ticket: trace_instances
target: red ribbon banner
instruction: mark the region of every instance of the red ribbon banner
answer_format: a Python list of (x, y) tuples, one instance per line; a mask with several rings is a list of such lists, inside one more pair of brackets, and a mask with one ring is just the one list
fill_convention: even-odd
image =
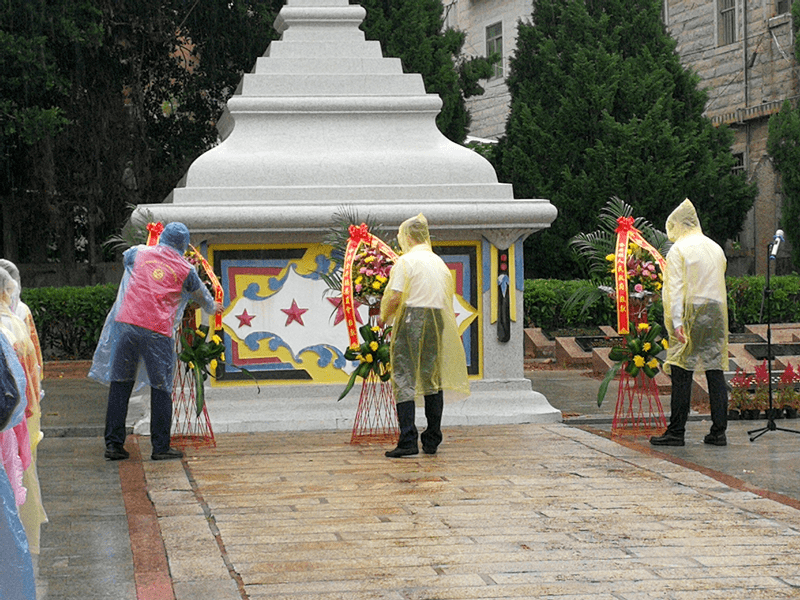
[(369, 232), (367, 225), (363, 223), (359, 226), (351, 225), (349, 229), (350, 237), (345, 251), (342, 280), (342, 306), (349, 337), (350, 345), (357, 344), (358, 340), (356, 324), (355, 303), (353, 293), (352, 273), (354, 260), (362, 243), (375, 248), (395, 262), (399, 256), (387, 244)]
[(164, 224), (160, 222), (148, 223), (146, 227), (148, 232), (148, 236), (146, 244), (148, 246), (152, 246), (157, 245), (159, 240), (160, 236), (164, 229)]
[(614, 273), (616, 292), (617, 314), (617, 330), (620, 335), (629, 333), (630, 312), (627, 275), (627, 249), (630, 242), (635, 243), (651, 254), (658, 264), (663, 274), (666, 268), (666, 262), (657, 250), (648, 242), (644, 238), (639, 230), (634, 227), (634, 217), (619, 217), (617, 220), (618, 226), (615, 231), (617, 235), (615, 252)]
[[(210, 265), (202, 254), (191, 245), (188, 246), (200, 260), (202, 268), (211, 281), (214, 294), (214, 298), (216, 302), (222, 303), (224, 299), (224, 291), (219, 281)], [(222, 315), (219, 313), (215, 313), (215, 330), (218, 330), (222, 328)]]

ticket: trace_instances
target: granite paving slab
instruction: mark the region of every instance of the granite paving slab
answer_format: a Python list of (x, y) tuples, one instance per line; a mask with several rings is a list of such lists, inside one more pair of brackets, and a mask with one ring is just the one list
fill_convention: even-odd
[(347, 432), (228, 434), (218, 436), (216, 449), (189, 449), (187, 459), (167, 465), (145, 462), (145, 472), (163, 535), (178, 600), (218, 582), (220, 591), (203, 597), (222, 600), (260, 598), (303, 600), (372, 599), (410, 600), (492, 598), (630, 599), (657, 598), (797, 598), (800, 566), (800, 513), (796, 507), (729, 486), (708, 475), (682, 467), (664, 457), (565, 424), (448, 428), (439, 454), (387, 460), (382, 445), (350, 445)]

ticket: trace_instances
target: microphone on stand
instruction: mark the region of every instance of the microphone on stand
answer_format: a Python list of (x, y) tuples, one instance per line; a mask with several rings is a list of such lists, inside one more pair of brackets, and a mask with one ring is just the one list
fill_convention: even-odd
[(780, 244), (780, 242), (784, 240), (784, 233), (782, 229), (778, 229), (775, 234), (773, 241), (771, 245), (770, 260), (774, 260), (776, 258)]

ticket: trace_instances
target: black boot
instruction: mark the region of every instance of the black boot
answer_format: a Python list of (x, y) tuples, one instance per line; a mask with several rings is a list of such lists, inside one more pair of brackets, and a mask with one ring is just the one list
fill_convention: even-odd
[(418, 432), (415, 423), (415, 405), (414, 401), (408, 401), (396, 405), (400, 430), (400, 433), (397, 447), (390, 451), (385, 452), (385, 456), (393, 458), (418, 454)]
[(425, 396), (425, 413), (427, 421), (427, 429), (420, 435), (423, 451), (427, 454), (435, 454), (439, 445), (443, 438), (441, 430), (441, 421), (443, 410), (443, 393), (441, 390), (435, 394)]

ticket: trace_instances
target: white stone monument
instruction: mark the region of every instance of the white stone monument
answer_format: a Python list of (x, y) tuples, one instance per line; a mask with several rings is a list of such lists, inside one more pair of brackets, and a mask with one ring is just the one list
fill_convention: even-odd
[[(522, 242), (526, 236), (550, 225), (558, 211), (545, 199), (514, 199), (510, 184), (499, 184), (491, 164), (478, 154), (445, 138), (434, 125), (442, 100), (425, 92), (421, 75), (403, 73), (399, 59), (383, 57), (378, 41), (367, 41), (359, 28), (366, 10), (345, 0), (289, 0), (274, 23), (282, 38), (272, 43), (251, 73), (244, 76), (219, 125), (221, 143), (198, 158), (164, 204), (142, 205), (133, 218), (141, 220), (148, 211), (158, 220), (184, 222), (219, 275), (227, 293), (223, 322), (227, 351), (219, 379), (207, 385), (206, 394), (214, 432), (271, 430), (352, 428), (360, 387), (339, 403), (336, 399), (353, 367), (341, 356), (348, 343), (346, 331), (318, 274), (329, 268), (330, 248), (321, 245), (338, 210), (345, 206), (394, 230), (405, 219), (422, 211), (430, 223), (435, 248), (452, 268), (460, 296), (455, 306), (468, 357), (472, 396), (445, 409), (444, 425), (561, 421), (561, 414), (531, 387), (523, 372)], [(236, 367), (244, 367), (259, 378), (261, 392), (257, 394), (254, 382)]]

